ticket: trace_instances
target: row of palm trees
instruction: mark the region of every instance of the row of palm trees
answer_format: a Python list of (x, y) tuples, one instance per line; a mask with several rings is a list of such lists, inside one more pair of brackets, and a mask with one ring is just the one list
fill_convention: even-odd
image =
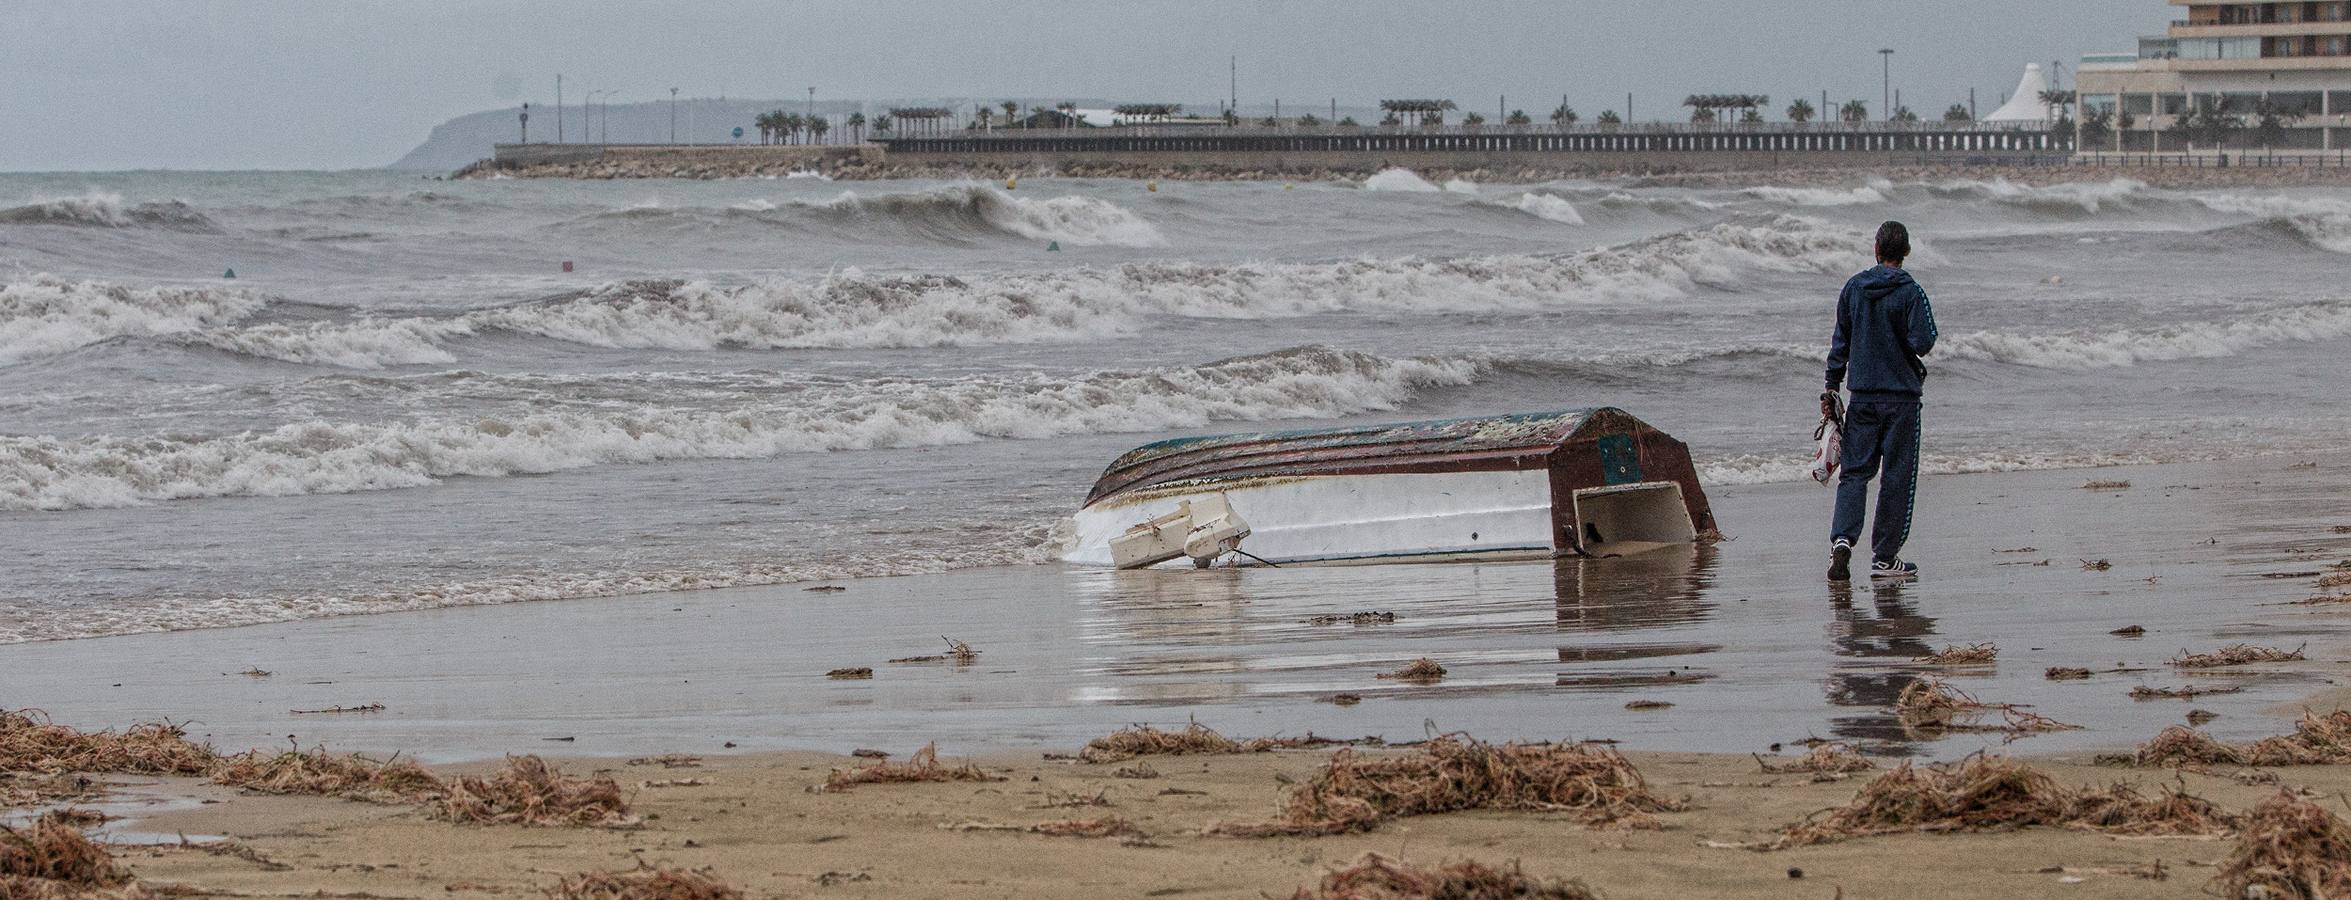
[[(796, 138), (804, 138), (804, 143), (823, 143), (825, 137), (834, 127), (830, 119), (820, 115), (803, 115), (779, 109), (756, 116), (754, 120), (762, 144), (793, 144)], [(841, 123), (853, 136), (855, 141), (862, 141), (869, 122), (863, 112), (852, 112)], [(885, 114), (874, 117), (870, 124), (876, 133), (888, 133), (893, 126), (890, 117)]]

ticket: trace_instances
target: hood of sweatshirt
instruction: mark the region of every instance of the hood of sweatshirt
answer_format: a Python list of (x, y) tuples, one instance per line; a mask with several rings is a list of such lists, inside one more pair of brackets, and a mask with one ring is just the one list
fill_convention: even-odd
[(1913, 278), (1904, 270), (1880, 264), (1861, 274), (1860, 288), (1866, 298), (1872, 301), (1880, 300), (1902, 289), (1915, 283)]

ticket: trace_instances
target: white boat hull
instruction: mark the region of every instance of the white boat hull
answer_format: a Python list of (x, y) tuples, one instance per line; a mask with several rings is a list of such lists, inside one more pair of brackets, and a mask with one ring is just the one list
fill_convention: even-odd
[[(1240, 549), (1275, 564), (1378, 562), (1425, 558), (1483, 558), (1503, 556), (1548, 556), (1555, 550), (1552, 535), (1553, 498), (1547, 470), (1270, 477), (1173, 486), (1106, 498), (1076, 514), (1076, 546), (1063, 558), (1078, 564), (1113, 565), (1110, 542), (1136, 525), (1173, 512), (1185, 500), (1201, 501), (1221, 494), (1254, 529)], [(1179, 559), (1164, 566), (1190, 566), (1190, 561)]]

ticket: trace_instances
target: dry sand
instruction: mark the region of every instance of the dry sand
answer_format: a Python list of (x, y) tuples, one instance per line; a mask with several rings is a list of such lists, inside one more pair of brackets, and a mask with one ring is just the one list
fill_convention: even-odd
[[(229, 836), (257, 853), (257, 858), (178, 849), (125, 850), (129, 866), (143, 879), (247, 896), (529, 896), (573, 871), (627, 869), (642, 861), (708, 869), (749, 896), (1071, 898), (1157, 896), (1248, 898), (1285, 895), (1369, 851), (1417, 862), (1518, 860), (1530, 874), (1581, 879), (1608, 897), (1984, 897), (1988, 896), (2199, 897), (2230, 844), (2206, 838), (2131, 838), (2040, 828), (2002, 834), (1906, 835), (1771, 852), (1709, 846), (1769, 840), (1775, 828), (1850, 799), (1867, 774), (1817, 784), (1804, 775), (1762, 775), (1755, 760), (1721, 755), (1631, 754), (1658, 792), (1690, 799), (1690, 811), (1662, 814), (1662, 831), (1592, 831), (1567, 814), (1477, 811), (1395, 820), (1367, 834), (1314, 838), (1248, 839), (1200, 835), (1209, 824), (1267, 818), (1287, 779), (1303, 781), (1328, 757), (1318, 751), (1148, 760), (1162, 778), (1115, 778), (1120, 765), (1046, 761), (1033, 754), (979, 760), (1006, 782), (868, 785), (837, 793), (812, 793), (830, 769), (867, 761), (812, 753), (710, 758), (698, 769), (605, 764), (628, 786), (647, 824), (631, 831), (452, 826), (405, 808), (324, 799), (244, 796), (209, 787), (197, 791), (224, 802), (144, 818), (141, 830)], [(1146, 843), (955, 828), (967, 824), (1020, 826), (1103, 816), (1126, 818), (1149, 837)], [(2168, 783), (2170, 774), (2036, 762), (2069, 784)], [(2187, 790), (2241, 810), (2277, 789), (2188, 773)], [(2351, 766), (2283, 769), (2287, 782), (2339, 797), (2351, 784)], [(1040, 808), (1070, 796), (1105, 798), (1106, 808)]]

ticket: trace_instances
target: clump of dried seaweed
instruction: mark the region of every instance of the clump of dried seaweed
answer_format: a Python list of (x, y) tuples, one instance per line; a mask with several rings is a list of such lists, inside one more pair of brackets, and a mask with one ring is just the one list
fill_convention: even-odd
[(2180, 655), (2170, 660), (2170, 665), (2181, 668), (2214, 668), (2266, 662), (2298, 661), (2304, 659), (2303, 648), (2287, 651), (2240, 643), (2227, 646), (2219, 650), (2200, 654), (2191, 654), (2183, 650)]
[(2231, 765), (2278, 766), (2351, 764), (2351, 711), (2337, 710), (2324, 715), (2307, 711), (2292, 734), (2268, 737), (2245, 746), (2230, 745), (2183, 726), (2169, 726), (2134, 753), (2100, 756), (2099, 763), (2144, 766)]
[(2155, 737), (2130, 754), (2109, 754), (2098, 756), (2095, 760), (2102, 764), (2147, 767), (2169, 767), (2223, 765), (2244, 765), (2247, 761), (2242, 750), (2186, 726), (2173, 725), (2167, 727)]
[(2081, 489), (2097, 491), (2129, 489), (2132, 483), (2125, 480), (2095, 480), (2084, 484)]
[(1865, 836), (1897, 833), (2004, 830), (2034, 826), (2054, 826), (2121, 834), (2212, 834), (2226, 832), (2234, 823), (2232, 815), (2203, 799), (2171, 790), (2152, 800), (2125, 786), (2085, 791), (2065, 787), (2046, 774), (2020, 762), (1977, 754), (1954, 765), (1915, 767), (1907, 763), (1869, 782), (1850, 803), (1784, 829), (1780, 839), (1764, 847), (1771, 849), (1827, 843)]
[(874, 673), (870, 667), (849, 667), (830, 670), (825, 674), (829, 679), (840, 680), (858, 680), (871, 679)]
[(1010, 831), (1054, 836), (1100, 838), (1118, 838), (1133, 842), (1147, 841), (1149, 836), (1132, 823), (1122, 818), (1112, 816), (1093, 819), (1082, 819), (1048, 822), (1031, 825), (1012, 825), (983, 822), (969, 822), (943, 826), (952, 830), (967, 831)]
[(2351, 764), (2351, 711), (2339, 709), (2324, 715), (2306, 711), (2293, 734), (2260, 739), (2249, 747), (2247, 753), (2250, 764), (2268, 766), (2295, 765), (2328, 765)]
[(0, 897), (42, 898), (84, 896), (90, 893), (124, 887), (132, 882), (130, 874), (116, 863), (104, 847), (88, 839), (65, 811), (54, 811), (21, 826), (0, 825)]
[(2351, 897), (2351, 826), (2322, 806), (2282, 790), (2254, 808), (2246, 817), (2237, 843), (2229, 857), (2221, 863), (2218, 878), (2223, 896), (2245, 898), (2273, 898), (2299, 900)]
[(387, 804), (422, 802), (442, 795), (448, 789), (442, 780), (411, 760), (394, 759), (381, 762), (356, 754), (333, 754), (321, 747), (306, 751), (296, 748), (269, 756), (255, 751), (223, 759), (211, 776), (214, 783), (270, 794), (333, 796)]
[(1300, 888), (1288, 900), (1500, 900), (1519, 897), (1528, 900), (1596, 900), (1599, 896), (1579, 882), (1540, 879), (1524, 874), (1516, 862), (1501, 870), (1468, 860), (1425, 869), (1375, 854), (1367, 854), (1351, 866), (1328, 873), (1316, 889)]
[(946, 657), (958, 665), (968, 665), (976, 662), (980, 652), (965, 642), (942, 636), (949, 646)]
[[(1925, 732), (1944, 731), (1996, 731), (2006, 733), (2010, 740), (2038, 733), (2081, 728), (2030, 712), (2017, 705), (1984, 703), (1969, 694), (1938, 679), (1926, 678), (1913, 681), (1898, 695), (1895, 707), (1896, 719), (1907, 729)], [(1986, 725), (1979, 722), (1982, 715), (1992, 711), (2001, 712), (2003, 721), (2001, 725)]]
[(1987, 642), (1964, 646), (1947, 646), (1939, 652), (1913, 661), (1929, 665), (1940, 666), (1989, 664), (1997, 660), (1998, 648), (1993, 644)]
[(2106, 559), (2092, 560), (2088, 559), (2081, 559), (2081, 569), (2089, 571), (2110, 571), (2113, 567), (2112, 561)]
[(1182, 731), (1166, 731), (1146, 725), (1135, 725), (1091, 741), (1078, 753), (1078, 758), (1089, 763), (1117, 762), (1145, 756), (1168, 756), (1206, 754), (1215, 755), (1252, 753), (1325, 746), (1339, 742), (1310, 734), (1296, 738), (1269, 737), (1235, 741), (1193, 720)]
[(1445, 668), (1432, 659), (1424, 657), (1415, 660), (1397, 671), (1377, 674), (1376, 678), (1419, 682), (1433, 682), (1441, 679), (1448, 673)]
[(447, 782), (444, 794), (432, 800), (428, 811), (435, 817), (461, 823), (544, 826), (629, 827), (637, 823), (617, 782), (606, 776), (577, 777), (564, 775), (559, 768), (534, 755), (510, 756), (502, 769), (488, 777), (461, 777)]
[(742, 892), (717, 880), (708, 870), (690, 870), (661, 866), (646, 866), (640, 862), (640, 867), (634, 871), (585, 873), (567, 876), (546, 894), (552, 900), (742, 900)]
[(1807, 774), (1833, 776), (1875, 769), (1877, 765), (1849, 745), (1839, 742), (1829, 742), (1816, 745), (1805, 755), (1789, 762), (1776, 762), (1754, 755), (1764, 774)]
[(2077, 680), (2090, 678), (2093, 673), (2091, 669), (2074, 667), (2051, 667), (2046, 669), (2044, 675), (2047, 680)]
[(1002, 777), (988, 774), (975, 765), (967, 763), (959, 766), (949, 766), (939, 762), (935, 742), (926, 745), (903, 763), (884, 762), (871, 766), (831, 771), (823, 790), (837, 791), (861, 784), (938, 782), (979, 782), (1002, 781)]
[(2335, 570), (2321, 575), (2316, 582), (2316, 586), (2322, 589), (2326, 589), (2351, 585), (2351, 571)]
[(50, 722), (45, 714), (36, 710), (0, 711), (0, 770), (33, 771), (48, 773), (75, 772), (162, 775), (197, 775), (207, 773), (219, 758), (209, 747), (188, 741), (183, 726), (167, 721), (134, 725), (120, 733), (109, 731), (86, 732)]
[(1414, 754), (1370, 758), (1346, 748), (1335, 753), (1322, 771), (1287, 792), (1275, 822), (1217, 824), (1210, 832), (1238, 836), (1319, 835), (1371, 830), (1385, 819), (1470, 809), (1542, 810), (1574, 813), (1594, 827), (1658, 828), (1652, 813), (1679, 810), (1684, 804), (1651, 793), (1637, 768), (1611, 748), (1584, 744), (1489, 744), (1459, 735), (1445, 735), (1426, 742)]

